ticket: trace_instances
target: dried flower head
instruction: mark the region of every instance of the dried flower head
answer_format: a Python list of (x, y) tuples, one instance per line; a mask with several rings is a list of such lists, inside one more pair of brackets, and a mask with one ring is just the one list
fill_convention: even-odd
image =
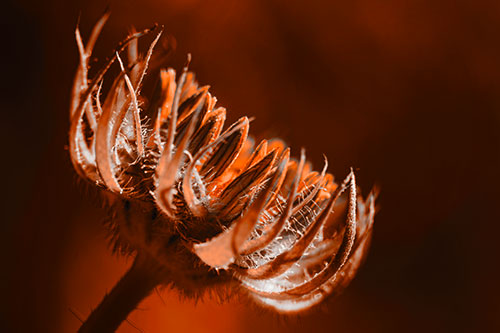
[[(375, 194), (371, 193), (365, 201), (357, 195), (353, 171), (339, 185), (327, 171), (327, 162), (321, 172), (313, 171), (302, 150), (299, 159), (290, 158), (290, 151), (280, 139), (262, 140), (255, 148), (253, 139), (248, 136), (249, 120), (245, 116), (223, 131), (226, 109), (216, 106), (216, 99), (209, 92), (207, 86), (199, 87), (192, 73), (185, 68), (177, 80), (174, 69), (162, 69), (157, 89), (149, 101), (142, 97), (141, 89), (160, 31), (145, 54), (138, 53), (138, 39), (151, 30), (132, 34), (118, 46), (113, 56), (93, 80), (88, 80), (88, 60), (101, 29), (107, 19), (107, 14), (97, 23), (85, 47), (77, 28), (76, 37), (81, 60), (75, 78), (71, 108), (70, 151), (72, 162), (79, 175), (100, 187), (110, 199), (112, 213), (112, 238), (115, 250), (136, 255), (135, 266), (148, 267), (155, 276), (154, 285), (173, 284), (190, 295), (210, 285), (236, 283), (247, 290), (257, 302), (282, 312), (295, 312), (307, 309), (344, 287), (353, 277), (366, 251), (372, 230)], [(120, 72), (114, 79), (104, 99), (100, 88), (113, 62), (119, 63)], [(120, 58), (124, 50), (128, 51), (126, 62)]]

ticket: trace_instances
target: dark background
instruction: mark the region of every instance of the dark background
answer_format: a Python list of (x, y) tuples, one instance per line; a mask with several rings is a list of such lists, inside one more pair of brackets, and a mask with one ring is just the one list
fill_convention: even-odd
[[(180, 69), (189, 51), (194, 55), (191, 67), (202, 84), (210, 84), (221, 105), (228, 108), (230, 122), (243, 115), (256, 116), (251, 132), (264, 137), (279, 136), (286, 140), (296, 154), (303, 145), (317, 169), (321, 166), (323, 152), (330, 158), (330, 171), (342, 179), (354, 165), (365, 196), (374, 183), (381, 187), (374, 237), (368, 260), (344, 294), (311, 313), (287, 320), (236, 300), (222, 306), (210, 300), (200, 303), (179, 299), (174, 290), (151, 296), (121, 328), (121, 332), (136, 332), (132, 324), (147, 332), (189, 330), (212, 332), (288, 332), (311, 331), (352, 332), (487, 332), (500, 330), (499, 243), (500, 133), (500, 1), (371, 0), (335, 1), (209, 1), (125, 0), (108, 2), (113, 13), (96, 47), (95, 55), (102, 59), (110, 55), (115, 45), (126, 36), (131, 24), (140, 29), (158, 22), (175, 41), (176, 51), (165, 65)], [(70, 87), (78, 58), (73, 32), (78, 18), (85, 39), (107, 5), (99, 1), (17, 1), (2, 5), (1, 16), (2, 39), (1, 114), (3, 218), (1, 224), (1, 287), (0, 332), (68, 332), (78, 329), (78, 316), (85, 317), (131, 262), (111, 255), (106, 246), (99, 197), (76, 177), (66, 152)]]

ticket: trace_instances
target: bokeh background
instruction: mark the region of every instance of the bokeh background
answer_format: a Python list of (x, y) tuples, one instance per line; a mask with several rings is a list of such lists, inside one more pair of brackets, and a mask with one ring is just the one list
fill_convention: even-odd
[(317, 169), (321, 166), (323, 152), (330, 158), (330, 171), (342, 179), (352, 165), (357, 169), (358, 181), (365, 195), (375, 183), (381, 187), (374, 237), (368, 260), (346, 292), (313, 312), (292, 318), (284, 318), (237, 300), (222, 305), (210, 300), (199, 302), (181, 299), (175, 291), (165, 291), (150, 296), (119, 330), (123, 332), (167, 332), (186, 331), (209, 332), (500, 332), (500, 266), (498, 243), (500, 228), (500, 1), (420, 0), (285, 1), (271, 0), (207, 1), (200, 0), (42, 1), (17, 0), (3, 3), (1, 13), (2, 42), (1, 113), (3, 219), (1, 223), (0, 332), (73, 332), (80, 326), (77, 317), (86, 317), (127, 268), (131, 261), (111, 255), (106, 243), (99, 197), (76, 177), (67, 154), (68, 109), (71, 84), (78, 57), (73, 32), (79, 16), (84, 38), (109, 3), (112, 15), (96, 47), (95, 55), (102, 59), (109, 56), (116, 43), (123, 39), (130, 27), (145, 28), (156, 22), (163, 25), (176, 49), (165, 64), (180, 69), (190, 51), (193, 55), (191, 66), (202, 84), (210, 84), (221, 105), (228, 108), (230, 122), (245, 114), (256, 118), (250, 131), (261, 137), (282, 136), (296, 152), (304, 146)]

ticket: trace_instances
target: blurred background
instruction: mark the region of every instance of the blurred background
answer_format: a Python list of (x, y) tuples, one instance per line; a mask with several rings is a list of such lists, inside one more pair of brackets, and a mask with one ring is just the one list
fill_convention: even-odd
[(353, 165), (365, 196), (375, 183), (382, 187), (371, 252), (355, 280), (343, 294), (310, 313), (292, 318), (281, 317), (236, 299), (223, 305), (210, 300), (199, 302), (181, 299), (174, 290), (151, 294), (120, 328), (120, 332), (196, 331), (201, 332), (445, 332), (500, 331), (500, 276), (498, 238), (500, 231), (500, 1), (420, 0), (285, 1), (271, 0), (208, 1), (196, 0), (46, 1), (8, 0), (1, 10), (2, 44), (1, 126), (4, 211), (0, 228), (1, 282), (0, 332), (73, 332), (80, 326), (77, 317), (86, 317), (132, 262), (110, 254), (102, 222), (105, 213), (93, 188), (78, 180), (67, 154), (68, 108), (71, 85), (78, 58), (73, 32), (79, 17), (84, 40), (109, 3), (112, 14), (97, 44), (95, 54), (102, 61), (126, 35), (132, 25), (140, 29), (161, 23), (176, 49), (165, 65), (180, 69), (190, 51), (194, 57), (191, 66), (201, 84), (209, 84), (219, 103), (229, 109), (228, 120), (233, 121), (244, 115), (256, 117), (250, 132), (260, 137), (283, 137), (296, 154), (303, 146), (317, 169), (321, 167), (323, 152), (330, 160), (330, 172), (343, 179)]

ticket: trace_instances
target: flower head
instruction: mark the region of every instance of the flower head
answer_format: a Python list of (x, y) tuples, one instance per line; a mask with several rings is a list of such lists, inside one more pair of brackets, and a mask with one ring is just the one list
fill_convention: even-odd
[[(85, 47), (77, 28), (76, 35), (80, 56), (80, 62), (75, 79), (71, 109), (70, 152), (74, 167), (81, 176), (103, 189), (112, 202), (112, 238), (116, 250), (153, 258), (163, 284), (172, 283), (189, 293), (213, 284), (237, 282), (259, 302), (282, 312), (294, 312), (309, 308), (318, 303), (328, 295), (339, 291), (352, 279), (367, 249), (372, 229), (375, 195), (373, 191), (365, 201), (357, 195), (354, 172), (350, 172), (343, 182), (337, 183), (327, 171), (327, 162), (321, 172), (313, 171), (302, 150), (299, 159), (290, 157), (290, 150), (280, 139), (262, 140), (257, 146), (249, 135), (249, 120), (245, 116), (224, 130), (226, 110), (217, 105), (207, 86), (199, 86), (192, 73), (185, 68), (177, 79), (174, 69), (161, 69), (158, 87), (147, 103), (141, 91), (151, 57), (161, 32), (156, 37), (145, 54), (138, 53), (138, 38), (151, 30), (134, 33), (118, 46), (113, 56), (93, 80), (88, 80), (88, 60), (107, 15), (97, 23)], [(112, 63), (118, 63), (120, 72), (113, 80), (108, 92), (103, 98), (101, 88)], [(125, 48), (128, 52), (127, 61), (121, 59)]]

